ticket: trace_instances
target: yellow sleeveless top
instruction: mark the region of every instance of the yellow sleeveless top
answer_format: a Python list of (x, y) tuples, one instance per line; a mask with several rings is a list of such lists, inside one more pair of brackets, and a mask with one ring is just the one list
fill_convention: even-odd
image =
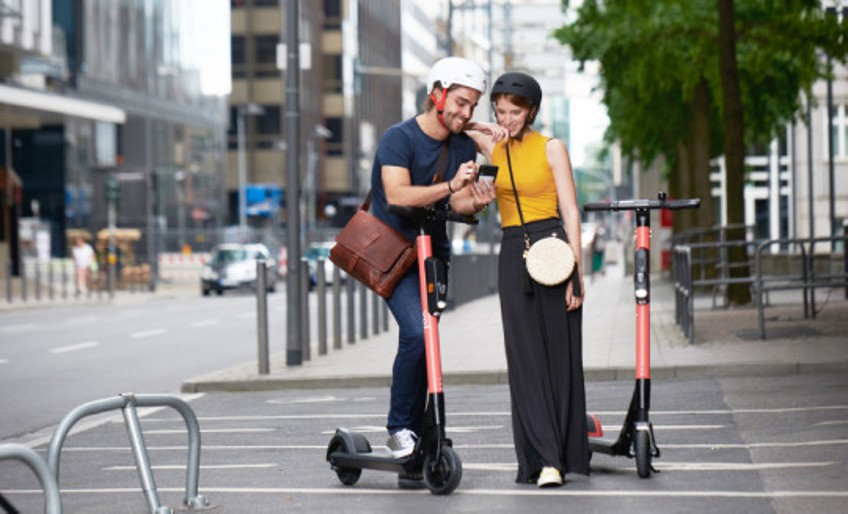
[[(552, 171), (547, 160), (546, 147), (549, 138), (531, 130), (520, 140), (509, 140), (513, 174), (525, 223), (558, 217), (558, 206), (556, 188)], [(500, 168), (496, 177), (497, 197), (502, 227), (520, 226), (521, 222), (515, 202), (504, 142), (496, 144), (492, 152), (492, 163)]]

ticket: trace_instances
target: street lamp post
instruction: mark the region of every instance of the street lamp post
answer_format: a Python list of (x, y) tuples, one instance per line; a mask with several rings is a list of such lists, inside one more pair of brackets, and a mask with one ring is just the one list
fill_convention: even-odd
[(245, 125), (245, 117), (263, 115), (265, 111), (263, 107), (253, 103), (238, 106), (237, 113), (237, 133), (238, 155), (238, 208), (239, 230), (240, 234), (244, 232), (247, 226), (246, 219), (246, 174)]

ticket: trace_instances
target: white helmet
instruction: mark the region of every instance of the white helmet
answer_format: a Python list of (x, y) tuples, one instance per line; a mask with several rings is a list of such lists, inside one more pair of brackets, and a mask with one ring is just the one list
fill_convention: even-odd
[(436, 62), (431, 69), (428, 77), (427, 88), (427, 94), (430, 95), (434, 88), (436, 82), (440, 83), (442, 87), (445, 91), (454, 85), (459, 85), (468, 87), (479, 91), (481, 95), (485, 93), (486, 89), (486, 77), (484, 72), (479, 65), (467, 59), (459, 57), (447, 57)]

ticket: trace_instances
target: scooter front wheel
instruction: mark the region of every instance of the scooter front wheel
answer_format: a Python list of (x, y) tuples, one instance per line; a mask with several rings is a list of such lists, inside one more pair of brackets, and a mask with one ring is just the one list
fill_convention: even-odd
[(451, 447), (443, 446), (436, 456), (429, 455), (425, 458), (423, 474), (425, 483), (432, 493), (438, 495), (447, 495), (453, 492), (460, 483), (462, 476), (462, 465), (461, 460), (458, 455)]
[(646, 430), (637, 430), (635, 435), (634, 444), (634, 449), (637, 471), (639, 477), (644, 478), (650, 477), (652, 468), (651, 463), (652, 457), (651, 438), (650, 433)]
[[(359, 480), (362, 470), (358, 468), (354, 468), (338, 466), (331, 462), (332, 469), (336, 472), (337, 476), (341, 483), (347, 486), (352, 486)], [(329, 456), (335, 452), (356, 453), (356, 447), (351, 447), (341, 436), (334, 436), (329, 445), (327, 455)]]

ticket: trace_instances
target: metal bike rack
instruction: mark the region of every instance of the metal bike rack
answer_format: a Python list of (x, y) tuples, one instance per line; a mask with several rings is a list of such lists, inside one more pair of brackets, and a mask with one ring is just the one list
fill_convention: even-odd
[(208, 500), (203, 496), (198, 494), (198, 484), (200, 453), (200, 433), (198, 421), (194, 413), (187, 403), (175, 396), (123, 393), (117, 397), (99, 400), (80, 405), (67, 414), (56, 428), (50, 442), (47, 458), (47, 464), (58, 488), (61, 450), (67, 436), (73, 426), (84, 417), (118, 409), (122, 412), (133, 452), (143, 491), (153, 514), (172, 514), (174, 510), (161, 505), (150, 464), (136, 407), (153, 407), (168, 406), (178, 411), (185, 421), (188, 432), (188, 458), (186, 478), (186, 495), (182, 503), (190, 510), (199, 510), (210, 508)]
[(61, 500), (57, 481), (46, 464), (35, 451), (22, 445), (9, 443), (11, 444), (0, 444), (0, 460), (17, 460), (27, 465), (36, 475), (45, 493), (45, 514), (62, 514), (62, 509)]

